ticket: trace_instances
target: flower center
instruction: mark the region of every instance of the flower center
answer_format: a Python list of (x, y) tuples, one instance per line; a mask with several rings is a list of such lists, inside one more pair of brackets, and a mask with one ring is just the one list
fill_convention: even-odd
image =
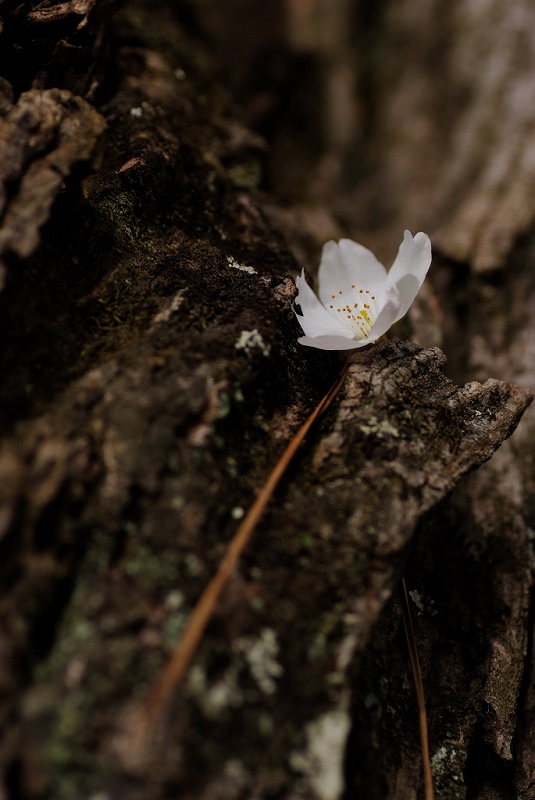
[(368, 337), (378, 315), (378, 304), (376, 295), (367, 290), (352, 285), (349, 289), (340, 290), (335, 294), (331, 294), (331, 301), (328, 306), (329, 312), (343, 322), (346, 327), (350, 329), (354, 340), (359, 341)]

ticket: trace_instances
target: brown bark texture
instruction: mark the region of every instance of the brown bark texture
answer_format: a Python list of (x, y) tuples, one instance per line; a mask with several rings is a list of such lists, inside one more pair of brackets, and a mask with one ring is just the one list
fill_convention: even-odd
[[(348, 0), (120, 3), (94, 0), (21, 4), (0, 0), (0, 578), (0, 800), (350, 800), (414, 800), (422, 795), (418, 721), (397, 592), (402, 574), (408, 585), (427, 698), (432, 766), (438, 799), (535, 799), (535, 648), (533, 634), (534, 427), (535, 209), (532, 198), (535, 134), (533, 12), (527, 0), (352, 2)], [(241, 519), (289, 440), (335, 379), (342, 364), (337, 355), (299, 346), (294, 277), (304, 265), (313, 274), (322, 242), (347, 234), (391, 260), (404, 227), (431, 233), (434, 263), (417, 302), (389, 340), (356, 353), (339, 397), (309, 435), (279, 487), (208, 626), (196, 658), (148, 737), (139, 735), (140, 712)]]

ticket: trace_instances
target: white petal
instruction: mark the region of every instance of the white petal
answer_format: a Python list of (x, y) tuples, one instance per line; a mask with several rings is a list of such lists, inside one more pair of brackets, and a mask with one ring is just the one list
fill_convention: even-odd
[(296, 314), (297, 319), (305, 334), (312, 337), (319, 336), (336, 336), (352, 339), (352, 331), (337, 318), (330, 314), (317, 297), (304, 278), (304, 269), (302, 274), (295, 279), (298, 292), (294, 302), (301, 307), (302, 316)]
[(414, 274), (408, 274), (403, 277), (396, 283), (395, 288), (397, 290), (399, 297), (399, 307), (392, 324), (400, 319), (405, 315), (412, 304), (422, 284)]
[(299, 338), (298, 342), (303, 345), (313, 347), (324, 350), (344, 350), (357, 349), (370, 343), (368, 339), (358, 341), (335, 335), (326, 335), (315, 337), (307, 336)]
[(386, 278), (387, 274), (385, 267), (381, 264), (373, 253), (362, 245), (349, 239), (340, 239), (339, 246), (350, 277), (355, 278), (355, 270), (357, 273), (357, 277), (362, 280), (362, 285), (371, 288), (371, 286), (381, 285)]
[(418, 289), (422, 284), (431, 263), (431, 243), (428, 236), (424, 232), (419, 232), (413, 237), (407, 229), (404, 234), (404, 238), (399, 248), (397, 256), (388, 274), (388, 285), (392, 288), (404, 275), (411, 274), (418, 280)]
[(369, 343), (375, 341), (388, 331), (392, 324), (404, 314), (399, 314), (401, 300), (396, 290), (391, 290), (389, 298), (381, 310), (365, 342)]
[(343, 239), (337, 244), (333, 240), (324, 245), (318, 274), (319, 284), (319, 295), (322, 302), (327, 306), (332, 302), (332, 295), (338, 296), (339, 291), (349, 291), (353, 284), (360, 288), (374, 289), (383, 285), (387, 276), (386, 270), (371, 251), (359, 244), (347, 239)]
[(381, 310), (368, 336), (368, 340), (374, 341), (385, 333), (391, 326), (405, 315), (412, 304), (420, 288), (420, 284), (414, 275), (409, 274), (403, 276), (394, 287), (389, 288), (387, 301)]

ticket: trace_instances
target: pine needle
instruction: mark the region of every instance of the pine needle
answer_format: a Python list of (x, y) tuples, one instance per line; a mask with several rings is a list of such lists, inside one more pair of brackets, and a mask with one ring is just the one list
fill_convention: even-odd
[(423, 681), (416, 645), (416, 641), (411, 618), (408, 594), (405, 579), (402, 578), (403, 591), (402, 606), (402, 614), (416, 694), (419, 720), (421, 747), (424, 776), (425, 800), (435, 800), (429, 748), (427, 715), (426, 711)]
[(230, 543), (215, 575), (207, 585), (193, 610), (182, 636), (168, 662), (154, 683), (144, 704), (143, 713), (147, 734), (154, 727), (172, 694), (180, 684), (198, 648), (205, 630), (213, 614), (218, 600), (236, 566), (241, 555), (285, 471), (315, 420), (324, 413), (343, 385), (350, 362), (348, 358), (336, 381), (292, 439), (272, 471)]

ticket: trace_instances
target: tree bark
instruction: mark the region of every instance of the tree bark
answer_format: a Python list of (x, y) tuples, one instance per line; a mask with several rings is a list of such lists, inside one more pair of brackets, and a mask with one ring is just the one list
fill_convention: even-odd
[[(516, 96), (535, 79), (531, 64), (508, 59), (529, 11), (522, 3), (490, 5), (505, 20), (493, 39), (475, 4), (426, 4), (429, 27), (408, 3), (386, 4), (380, 16), (346, 3), (274, 4), (249, 49), (229, 60), (229, 32), (244, 6), (230, 3), (226, 29), (209, 3), (193, 17), (189, 6), (132, 2), (109, 24), (114, 3), (86, 2), (17, 7), (0, 1), (5, 48), (0, 63), (0, 255), (5, 276), (0, 301), (1, 350), (0, 541), (0, 642), (1, 798), (143, 798), (335, 800), (343, 797), (416, 798), (421, 768), (417, 723), (396, 588), (403, 573), (411, 593), (427, 695), (433, 770), (439, 798), (534, 797), (534, 695), (530, 612), (532, 587), (532, 411), (489, 463), (473, 474), (513, 432), (532, 399), (532, 216), (529, 209), (531, 117)], [(398, 334), (415, 337), (416, 344), (396, 338), (355, 355), (341, 395), (292, 464), (218, 608), (194, 663), (143, 749), (136, 746), (136, 715), (176, 642), (198, 597), (219, 563), (231, 535), (286, 444), (340, 371), (338, 357), (298, 346), (299, 326), (292, 309), (297, 269), (315, 262), (320, 238), (342, 230), (387, 252), (404, 223), (414, 230), (426, 221), (438, 249), (429, 284)], [(287, 66), (284, 87), (322, 87), (321, 125), (311, 124), (308, 152), (288, 163), (299, 136), (280, 85), (257, 82), (256, 58), (269, 52)], [(249, 118), (271, 140), (272, 195), (257, 191), (269, 157), (265, 141), (247, 128), (215, 75), (203, 29), (232, 68), (227, 78)], [(425, 68), (446, 21), (452, 34), (436, 68)], [(437, 84), (455, 111), (446, 136)], [(471, 81), (460, 54), (473, 46), (479, 58)], [(499, 108), (499, 120), (482, 147), (484, 123)], [(407, 119), (401, 139), (393, 121), (401, 107)], [(313, 115), (306, 90), (294, 108)], [(352, 182), (344, 177), (358, 151), (360, 165)], [(490, 50), (503, 56), (489, 77)], [(421, 151), (436, 171), (421, 172)], [(406, 51), (399, 33), (419, 45)], [(357, 21), (359, 50), (351, 50)]]

